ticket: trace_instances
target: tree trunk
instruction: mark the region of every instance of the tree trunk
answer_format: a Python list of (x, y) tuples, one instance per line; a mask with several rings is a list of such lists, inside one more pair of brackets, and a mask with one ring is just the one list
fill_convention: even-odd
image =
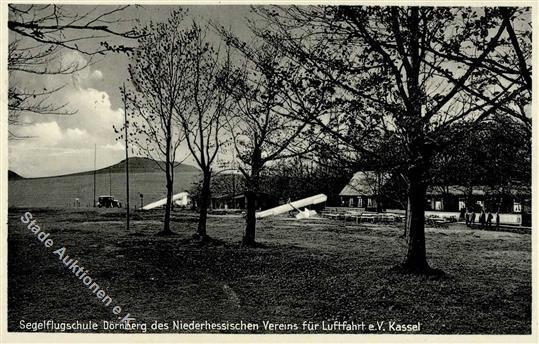
[(166, 173), (166, 181), (167, 197), (165, 209), (164, 221), (164, 225), (162, 233), (165, 234), (172, 234), (172, 230), (170, 228), (170, 223), (172, 206), (173, 188), (173, 181), (171, 175), (172, 172), (167, 162)]
[(381, 178), (381, 173), (379, 172), (377, 172), (377, 184), (376, 188), (377, 192), (376, 193), (376, 211), (377, 213), (381, 213), (383, 211), (381, 201), (381, 187), (382, 183)]
[(164, 220), (164, 225), (163, 230), (161, 234), (167, 235), (172, 234), (170, 227), (171, 211), (172, 207), (173, 187), (173, 168), (174, 160), (173, 162), (170, 155), (171, 149), (171, 141), (170, 122), (167, 127), (166, 148), (165, 168), (166, 180), (167, 197), (166, 202)]
[(206, 230), (206, 226), (208, 210), (209, 205), (210, 201), (210, 197), (211, 189), (210, 191), (211, 175), (211, 171), (204, 171), (203, 176), (203, 182), (200, 201), (200, 213), (199, 218), (198, 229), (196, 234), (196, 238), (202, 241), (206, 241), (208, 238)]
[(247, 184), (246, 201), (246, 225), (242, 243), (245, 246), (255, 246), (256, 219), (256, 214), (257, 198), (259, 187), (259, 180), (260, 172), (263, 167), (261, 149), (257, 146), (255, 146), (251, 157), (251, 174)]
[(257, 196), (256, 192), (252, 190), (248, 190), (245, 194), (246, 198), (246, 212), (247, 210), (246, 219), (246, 223), (245, 232), (243, 238), (242, 245), (247, 246), (255, 246), (256, 217), (256, 210)]
[(410, 229), (411, 217), (409, 216), (410, 212), (410, 206), (409, 197), (407, 197), (407, 200), (405, 208), (404, 230), (402, 237), (405, 238), (408, 232), (409, 227)]
[(408, 190), (408, 217), (407, 222), (409, 234), (408, 237), (408, 250), (402, 266), (405, 271), (415, 273), (424, 273), (430, 270), (426, 257), (425, 234), (425, 213), (424, 209), (426, 197), (426, 185), (422, 178), (423, 173), (412, 168)]

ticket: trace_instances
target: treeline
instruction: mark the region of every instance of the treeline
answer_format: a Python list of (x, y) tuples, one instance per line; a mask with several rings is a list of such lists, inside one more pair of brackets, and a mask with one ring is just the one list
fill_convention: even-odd
[[(501, 116), (474, 125), (464, 124), (452, 128), (453, 133), (448, 134), (460, 138), (434, 156), (432, 167), (429, 171), (430, 185), (442, 188), (455, 185), (470, 189), (474, 187), (485, 187), (503, 192), (513, 187), (531, 186), (531, 142), (528, 131), (523, 123), (509, 117)], [(260, 179), (260, 190), (277, 198), (281, 203), (322, 193), (328, 196), (328, 205), (337, 206), (341, 204), (339, 193), (361, 167), (335, 160), (320, 164), (321, 151), (308, 157), (298, 157), (282, 161), (266, 169)], [(397, 168), (383, 170), (389, 175), (380, 192), (380, 197), (402, 207), (406, 207), (406, 181), (403, 176), (404, 170)], [(215, 175), (212, 185), (212, 193), (222, 195), (245, 192), (246, 188), (245, 178), (240, 174), (235, 175), (224, 173)], [(394, 147), (392, 154), (399, 148)], [(198, 193), (194, 187), (194, 194)]]
[[(269, 195), (281, 204), (322, 193), (328, 196), (327, 206), (337, 206), (341, 205), (339, 193), (350, 180), (353, 174), (352, 169), (340, 169), (328, 166), (322, 166), (311, 160), (306, 160), (300, 157), (283, 161), (278, 164), (267, 168), (260, 177), (259, 192), (265, 193)], [(211, 194), (215, 196), (230, 196), (244, 193), (247, 189), (247, 179), (239, 173), (216, 173), (212, 180)], [(201, 182), (196, 182), (189, 192), (197, 203), (201, 196)]]

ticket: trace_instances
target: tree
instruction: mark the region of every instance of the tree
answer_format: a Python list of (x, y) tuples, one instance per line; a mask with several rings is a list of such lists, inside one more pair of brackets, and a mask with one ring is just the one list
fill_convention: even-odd
[[(131, 20), (120, 18), (128, 6), (93, 8), (81, 11), (69, 6), (49, 4), (8, 4), (8, 27), (9, 31), (8, 60), (9, 79), (8, 96), (8, 108), (9, 114), (8, 123), (11, 127), (24, 124), (19, 121), (20, 113), (71, 115), (75, 114), (76, 110), (67, 108), (67, 104), (57, 104), (50, 100), (50, 96), (64, 87), (59, 85), (50, 89), (37, 90), (28, 87), (16, 76), (29, 74), (35, 76), (72, 74), (85, 68), (94, 62), (96, 56), (100, 56), (112, 51), (117, 52), (128, 52), (131, 48), (122, 44), (117, 45), (109, 43), (112, 38), (129, 39), (139, 38), (139, 34), (132, 30), (122, 30), (118, 27)], [(86, 61), (63, 61), (62, 56), (67, 51), (75, 51), (86, 57)], [(9, 129), (10, 138), (18, 137)]]
[[(167, 235), (172, 233), (170, 226), (174, 180), (174, 168), (182, 162), (177, 160), (178, 149), (184, 140), (185, 135), (178, 120), (179, 116), (178, 112), (184, 112), (188, 110), (189, 98), (189, 87), (191, 80), (191, 71), (189, 67), (191, 56), (191, 38), (192, 33), (182, 28), (185, 13), (181, 10), (173, 12), (166, 23), (151, 23), (146, 27), (140, 30), (142, 36), (138, 41), (138, 46), (133, 55), (132, 60), (128, 68), (133, 89), (130, 91), (124, 90), (129, 108), (130, 121), (127, 125), (129, 132), (129, 139), (139, 155), (145, 156), (153, 160), (165, 174), (166, 180), (166, 202), (164, 220), (164, 226), (161, 234)], [(123, 133), (123, 128), (117, 131)]]
[(245, 178), (246, 186), (245, 194), (246, 200), (246, 225), (243, 237), (242, 244), (246, 246), (255, 246), (256, 212), (261, 183), (261, 174), (268, 164), (276, 161), (293, 157), (303, 154), (309, 148), (305, 144), (305, 137), (310, 127), (307, 123), (286, 114), (283, 95), (284, 87), (279, 69), (283, 67), (283, 60), (279, 58), (278, 52), (274, 51), (268, 46), (250, 47), (243, 43), (226, 31), (221, 30), (226, 42), (242, 54), (246, 59), (244, 66), (239, 68), (234, 74), (235, 78), (221, 85), (226, 92), (230, 93), (235, 102), (237, 114), (228, 120), (228, 128), (233, 138), (234, 148), (241, 163), (239, 169)]
[(189, 103), (187, 111), (179, 107), (176, 112), (177, 118), (183, 130), (188, 149), (202, 171), (203, 177), (199, 206), (200, 215), (196, 238), (201, 241), (205, 241), (209, 238), (206, 229), (207, 216), (211, 194), (211, 184), (212, 168), (221, 147), (226, 141), (224, 133), (225, 118), (231, 110), (230, 95), (219, 86), (227, 81), (231, 76), (232, 71), (229, 52), (222, 54), (220, 48), (216, 49), (206, 40), (207, 29), (201, 27), (194, 21), (190, 29), (190, 52), (187, 66), (191, 71), (191, 77), (189, 83)]
[(323, 193), (328, 196), (327, 205), (333, 206), (340, 205), (341, 201), (339, 193), (349, 182), (353, 174), (347, 167), (335, 168), (339, 163), (329, 157), (330, 160), (326, 160), (319, 151), (314, 151), (308, 155), (295, 157), (281, 160), (276, 164), (272, 164), (267, 167), (262, 178), (262, 191), (274, 194), (279, 199), (283, 201), (300, 199)]
[[(477, 85), (473, 88), (462, 86), (468, 92), (481, 101), (492, 104), (495, 97), (489, 97), (480, 92), (484, 89), (514, 88), (513, 94), (506, 99), (508, 103), (497, 105), (497, 111), (516, 118), (525, 124), (528, 136), (531, 136), (531, 121), (530, 112), (532, 84), (531, 75), (531, 54), (532, 50), (531, 33), (530, 7), (517, 8), (513, 7), (497, 7), (485, 9), (485, 17), (478, 18), (477, 10), (468, 8), (462, 10), (463, 25), (459, 30), (474, 30), (478, 32), (480, 38), (485, 37), (493, 27), (489, 22), (488, 16), (495, 18), (496, 22), (500, 21), (505, 28), (504, 34), (500, 37), (497, 48), (492, 50), (490, 55), (481, 60), (475, 59), (462, 53), (458, 48), (461, 44), (456, 44), (462, 35), (457, 35), (448, 40), (443, 50), (436, 52), (444, 57), (457, 62), (465, 66), (477, 65), (482, 74), (481, 87)], [(442, 73), (446, 71), (438, 70)]]
[(474, 186), (481, 186), (491, 190), (495, 190), (500, 197), (515, 185), (531, 185), (531, 142), (527, 135), (527, 124), (507, 116), (498, 116), (472, 128), (467, 128), (468, 124), (464, 123), (454, 127), (453, 131), (461, 132), (464, 137), (453, 145), (447, 146), (433, 157), (433, 166), (430, 173), (431, 177), (430, 183), (439, 187), (446, 187), (450, 185), (462, 185), (466, 193), (466, 197), (470, 197)]
[[(435, 153), (458, 138), (448, 135), (450, 127), (462, 122), (479, 123), (496, 114), (516, 111), (515, 99), (519, 98), (526, 89), (516, 81), (492, 70), (487, 62), (505, 56), (507, 20), (503, 20), (497, 11), (486, 8), (482, 9), (437, 7), (293, 7), (264, 7), (254, 8), (264, 22), (254, 28), (257, 35), (287, 55), (296, 65), (291, 74), (306, 73), (307, 82), (293, 85), (294, 92), (309, 93), (321, 87), (333, 88), (332, 96), (325, 101), (336, 110), (334, 121), (309, 112), (304, 112), (304, 120), (319, 125), (324, 132), (339, 140), (341, 145), (350, 147), (346, 154), (376, 166), (384, 153), (376, 149), (382, 140), (376, 138), (392, 135), (405, 152), (394, 161), (394, 165), (406, 166), (405, 176), (408, 184), (407, 196), (409, 223), (407, 254), (399, 269), (406, 272), (419, 273), (432, 273), (427, 261), (424, 228), (424, 207), (429, 173)], [(371, 146), (363, 138), (373, 135), (376, 143)]]

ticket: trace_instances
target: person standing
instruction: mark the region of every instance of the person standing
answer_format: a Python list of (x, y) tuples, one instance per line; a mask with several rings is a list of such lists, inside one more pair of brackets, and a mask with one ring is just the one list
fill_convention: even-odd
[(459, 221), (464, 221), (465, 219), (465, 215), (466, 211), (464, 207), (463, 206), (460, 210)]
[(489, 230), (492, 225), (492, 221), (493, 217), (492, 212), (489, 211), (487, 216), (486, 225)]
[(483, 230), (485, 227), (486, 220), (486, 216), (485, 212), (483, 208), (481, 208), (481, 212), (479, 216), (479, 220), (480, 226)]
[(469, 227), (470, 227), (470, 217), (471, 215), (468, 208), (466, 208), (465, 211), (465, 218), (466, 226)]
[(475, 210), (472, 210), (472, 212), (470, 218), (470, 227), (474, 228), (473, 227), (475, 223), (475, 221), (476, 215)]

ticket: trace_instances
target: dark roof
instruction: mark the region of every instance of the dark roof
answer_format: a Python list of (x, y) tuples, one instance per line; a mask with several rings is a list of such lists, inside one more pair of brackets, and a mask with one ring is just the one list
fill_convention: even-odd
[[(341, 196), (373, 196), (376, 194), (377, 186), (377, 173), (372, 171), (361, 171), (355, 173), (349, 182), (342, 190), (339, 194)], [(388, 179), (389, 175), (382, 172), (381, 177), (381, 185), (383, 186)]]

